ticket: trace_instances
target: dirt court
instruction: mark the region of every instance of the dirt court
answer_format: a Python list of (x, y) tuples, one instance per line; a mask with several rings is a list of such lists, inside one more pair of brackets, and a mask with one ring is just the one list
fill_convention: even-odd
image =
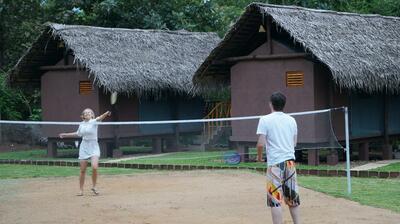
[[(225, 171), (189, 171), (185, 172), (162, 172), (141, 174), (110, 176), (100, 176), (98, 189), (102, 192), (100, 196), (92, 196), (89, 191), (90, 187), (90, 180), (86, 185), (85, 196), (81, 197), (75, 196), (78, 189), (78, 177), (5, 180), (0, 180), (0, 222), (8, 224), (13, 223), (119, 223), (146, 224), (164, 224), (168, 223), (181, 224), (203, 224), (208, 223), (225, 224), (244, 223), (261, 224), (272, 223), (269, 210), (265, 208), (265, 181), (263, 176), (257, 173)], [(354, 224), (383, 223), (399, 223), (400, 215), (388, 210), (373, 208), (343, 199), (338, 199), (306, 189), (300, 188), (302, 223), (350, 223)], [(289, 212), (285, 207), (284, 214), (285, 223), (291, 223)]]

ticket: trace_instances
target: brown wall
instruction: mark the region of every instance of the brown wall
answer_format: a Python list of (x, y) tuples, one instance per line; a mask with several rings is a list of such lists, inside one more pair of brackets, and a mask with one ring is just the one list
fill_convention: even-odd
[[(111, 110), (110, 99), (110, 95), (93, 84), (93, 91), (87, 95), (83, 95), (79, 94), (79, 81), (84, 81), (89, 80), (87, 71), (82, 70), (73, 69), (69, 70), (63, 70), (49, 71), (44, 74), (41, 79), (41, 89), (42, 93), (41, 100), (43, 121), (72, 121), (77, 122), (81, 121), (80, 114), (86, 108), (90, 108), (94, 110), (96, 117), (108, 110)], [(138, 120), (138, 100), (136, 96), (119, 95), (116, 105), (118, 112), (118, 121), (133, 121)], [(57, 137), (58, 133), (63, 132), (69, 132), (76, 131), (78, 126), (45, 125), (44, 130), (46, 137)], [(99, 130), (99, 138), (112, 137), (115, 130), (107, 126), (101, 126)], [(124, 135), (132, 135), (137, 132), (137, 127), (131, 126), (122, 126), (118, 128), (118, 133), (124, 133)], [(103, 121), (114, 121), (113, 116)], [(57, 65), (63, 65), (65, 60), (61, 60)], [(73, 58), (69, 57), (69, 62), (73, 62)]]
[[(115, 105), (115, 111), (113, 111), (110, 102), (110, 93), (105, 93), (102, 91), (99, 98), (100, 104), (100, 112), (102, 113), (106, 111), (112, 111), (113, 113), (111, 117), (104, 120), (105, 122), (110, 121), (139, 121), (139, 111), (138, 113), (139, 105), (138, 99), (135, 95), (127, 96), (123, 94), (118, 95), (116, 104)], [(139, 130), (137, 125), (123, 125), (119, 126), (102, 126), (99, 130), (99, 137), (113, 137), (113, 132), (117, 133), (121, 137), (125, 137), (137, 135)]]
[[(283, 54), (292, 53), (293, 51), (284, 45), (278, 42), (273, 40), (273, 54)], [(265, 43), (263, 44), (251, 53), (248, 55), (267, 55), (268, 53), (268, 51), (267, 44)]]
[[(301, 111), (314, 110), (315, 106), (314, 97), (314, 70), (313, 63), (304, 59), (285, 59), (283, 60), (257, 61), (243, 61), (238, 63), (231, 67), (231, 88), (232, 116), (245, 116), (266, 114), (270, 112), (268, 107), (269, 97), (274, 91), (279, 91), (286, 95), (287, 101), (285, 112), (296, 112)], [(233, 129), (233, 133), (232, 140), (245, 141), (256, 141), (256, 128), (258, 120), (252, 121), (240, 121), (232, 123)], [(304, 87), (286, 87), (286, 71), (302, 71), (304, 74)], [(298, 130), (303, 134), (298, 138), (305, 141), (314, 135), (315, 131), (311, 129), (313, 122), (306, 122), (300, 117), (297, 122), (303, 124), (299, 125), (303, 130)], [(292, 51), (275, 42), (274, 49), (274, 53), (287, 53)], [(252, 53), (262, 54), (266, 50), (266, 46), (262, 45)]]
[[(42, 116), (44, 121), (81, 121), (80, 114), (86, 108), (92, 108), (96, 114), (99, 114), (98, 88), (94, 86), (92, 92), (87, 95), (79, 95), (79, 81), (88, 80), (88, 75), (86, 71), (72, 69), (74, 70), (69, 70), (47, 71), (41, 78), (41, 96)], [(53, 126), (55, 129), (49, 137), (55, 137), (53, 132), (70, 131), (75, 131), (78, 127), (63, 126)]]

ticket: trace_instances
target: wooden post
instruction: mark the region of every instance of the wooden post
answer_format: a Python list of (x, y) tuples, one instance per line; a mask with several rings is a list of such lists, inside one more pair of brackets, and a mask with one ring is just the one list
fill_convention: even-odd
[(359, 160), (366, 161), (370, 160), (369, 159), (369, 142), (363, 142), (359, 144), (359, 151), (358, 149), (359, 155)]
[(333, 149), (331, 149), (329, 155), (327, 155), (327, 164), (330, 165), (337, 165), (339, 161), (338, 157), (338, 153), (337, 150)]
[(155, 137), (157, 138), (153, 138), (152, 141), (152, 153), (159, 154), (157, 153), (162, 153), (162, 138), (160, 137)]
[(319, 154), (318, 150), (313, 149), (309, 149), (311, 150), (308, 150), (308, 165), (312, 166), (316, 166), (319, 165)]
[(266, 26), (267, 40), (267, 54), (273, 54), (273, 46), (272, 39), (271, 28), (272, 24), (271, 17), (269, 16), (267, 16), (266, 20), (266, 24), (267, 28)]
[(239, 154), (241, 157), (241, 161), (244, 162), (248, 162), (249, 160), (249, 147), (245, 145), (238, 143), (237, 149)]
[(52, 158), (58, 157), (57, 156), (57, 145), (55, 139), (48, 139), (47, 148), (47, 157)]
[(99, 140), (99, 144), (101, 157), (103, 157), (104, 158), (108, 156), (107, 149), (108, 149), (106, 140)]

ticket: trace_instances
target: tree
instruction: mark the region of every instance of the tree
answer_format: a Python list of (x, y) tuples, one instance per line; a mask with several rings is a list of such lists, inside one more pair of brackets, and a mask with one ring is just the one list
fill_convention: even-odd
[[(0, 0), (0, 79), (4, 80), (4, 75), (17, 61), (39, 35), (43, 23), (50, 22), (69, 24), (78, 24), (95, 26), (148, 29), (161, 29), (216, 32), (222, 37), (243, 12), (246, 6), (254, 0), (146, 0), (71, 0)], [(372, 13), (395, 16), (400, 16), (400, 0), (269, 0), (264, 2), (274, 4), (294, 5), (312, 8), (361, 13)], [(19, 113), (15, 110), (27, 111), (26, 109), (16, 108), (12, 103), (9, 109), (4, 109), (3, 114), (8, 113), (4, 117), (21, 118), (26, 119), (40, 109), (40, 105), (35, 97), (30, 97), (32, 93), (19, 96), (21, 91), (6, 89), (4, 85), (0, 85), (0, 93), (9, 96), (15, 94), (15, 99), (22, 98), (23, 102), (28, 101), (30, 105), (27, 113)]]

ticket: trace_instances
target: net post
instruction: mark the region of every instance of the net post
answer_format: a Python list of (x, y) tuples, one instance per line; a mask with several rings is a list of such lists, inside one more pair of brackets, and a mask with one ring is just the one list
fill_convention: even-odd
[(350, 153), (349, 134), (349, 130), (348, 107), (344, 107), (345, 117), (345, 131), (346, 151), (346, 163), (347, 181), (347, 191), (349, 197), (351, 194), (351, 182), (350, 163)]

